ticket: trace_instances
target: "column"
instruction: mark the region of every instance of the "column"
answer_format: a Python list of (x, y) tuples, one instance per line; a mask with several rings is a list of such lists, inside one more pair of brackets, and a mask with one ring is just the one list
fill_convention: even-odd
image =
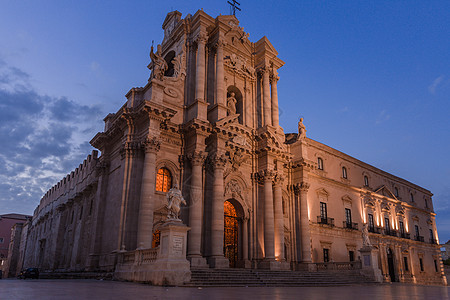
[(308, 207), (308, 202), (307, 193), (310, 185), (306, 182), (302, 182), (299, 186), (300, 200), (300, 206), (301, 212), (300, 210), (301, 226), (301, 240), (302, 262), (308, 263), (312, 262), (311, 251), (311, 241), (309, 224)]
[(227, 161), (225, 155), (216, 155), (210, 161), (214, 169), (213, 190), (211, 221), (211, 253), (210, 266), (216, 268), (225, 268), (229, 267), (229, 262), (224, 256), (223, 250), (224, 228), (224, 187), (223, 183), (224, 181), (223, 172)]
[(206, 157), (204, 153), (199, 151), (196, 151), (188, 156), (190, 160), (192, 168), (191, 171), (191, 182), (189, 210), (189, 223), (190, 229), (188, 237), (188, 256), (191, 261), (191, 265), (196, 265), (203, 262), (203, 260), (206, 265), (206, 261), (202, 258), (201, 251), (201, 240), (203, 217), (203, 203), (202, 196), (203, 192), (202, 167)]
[(243, 248), (242, 246), (243, 254), (243, 261), (248, 260), (248, 222), (249, 218), (248, 217), (244, 217), (242, 221), (242, 234)]
[(268, 125), (272, 125), (271, 114), (272, 114), (271, 107), (270, 90), (269, 75), (269, 71), (266, 67), (263, 72), (263, 102), (264, 108), (263, 106), (264, 116), (264, 123), (262, 124)]
[(160, 143), (155, 137), (147, 139), (144, 144), (145, 148), (145, 154), (142, 179), (138, 224), (137, 243), (139, 249), (147, 249), (152, 247), (153, 227), (154, 200), (155, 196), (154, 194), (155, 190), (156, 176), (156, 154), (160, 148)]
[(216, 104), (223, 105), (227, 106), (226, 105), (224, 101), (224, 86), (223, 88), (224, 80), (224, 72), (223, 51), (223, 41), (219, 39), (216, 45), (217, 49), (216, 56), (216, 81), (215, 92)]
[(278, 102), (277, 83), (277, 82), (279, 78), (275, 73), (271, 77), (271, 95), (272, 115), (272, 124), (275, 128), (279, 126), (279, 117)]
[(205, 47), (207, 38), (205, 33), (199, 33), (196, 40), (198, 47), (197, 51), (196, 66), (196, 86), (195, 99), (198, 101), (205, 102), (204, 96), (205, 88)]
[(274, 213), (275, 223), (274, 221), (275, 229), (275, 258), (279, 261), (285, 260), (284, 255), (284, 220), (282, 202), (282, 186), (283, 178), (278, 174), (277, 174), (274, 181)]
[(265, 260), (274, 260), (275, 256), (274, 251), (274, 219), (273, 200), (272, 181), (274, 177), (273, 171), (265, 170), (264, 173), (264, 238)]

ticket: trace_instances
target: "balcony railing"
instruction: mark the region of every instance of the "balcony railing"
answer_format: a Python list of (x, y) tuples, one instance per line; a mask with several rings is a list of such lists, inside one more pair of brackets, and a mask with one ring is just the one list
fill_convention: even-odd
[(381, 232), (381, 228), (377, 227), (369, 227), (368, 231), (372, 233), (380, 234)]
[(424, 242), (424, 237), (422, 236), (415, 236), (414, 240), (417, 241)]
[(410, 239), (410, 234), (408, 233), (402, 232), (404, 233), (400, 233), (400, 236), (401, 238)]
[(389, 231), (388, 229), (387, 235), (388, 235), (392, 236), (397, 237), (397, 231), (390, 229)]
[(358, 230), (358, 223), (352, 222), (343, 221), (343, 228), (351, 229), (356, 230)]
[(322, 224), (332, 226), (334, 226), (334, 218), (324, 218), (320, 216), (317, 217), (317, 222), (318, 224)]

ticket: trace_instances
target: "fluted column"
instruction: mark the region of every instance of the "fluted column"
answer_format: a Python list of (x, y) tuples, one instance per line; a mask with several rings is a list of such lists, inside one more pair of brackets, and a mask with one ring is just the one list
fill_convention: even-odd
[(138, 231), (137, 236), (138, 248), (143, 249), (151, 248), (152, 244), (153, 230), (153, 220), (155, 191), (156, 175), (156, 154), (160, 148), (160, 142), (155, 138), (149, 138), (144, 142), (145, 150), (145, 154), (141, 187), (140, 205), (139, 209), (138, 224)]
[(277, 86), (277, 82), (279, 78), (275, 73), (271, 77), (271, 95), (272, 115), (272, 124), (275, 128), (279, 126), (279, 118), (278, 99)]
[(270, 170), (266, 170), (263, 172), (264, 188), (264, 238), (265, 260), (275, 260), (274, 247), (274, 218), (273, 201), (273, 197), (272, 182), (274, 178), (274, 172)]
[(224, 181), (223, 172), (227, 161), (225, 155), (216, 155), (210, 159), (210, 163), (214, 170), (212, 207), (211, 218), (211, 257), (210, 264), (216, 268), (223, 268), (228, 267), (228, 260), (224, 258), (223, 242), (224, 236)]
[(205, 102), (204, 94), (205, 90), (205, 48), (207, 37), (205, 33), (200, 33), (197, 37), (196, 41), (198, 46), (197, 50), (196, 65), (196, 90), (195, 97), (197, 101)]
[(311, 237), (309, 224), (308, 207), (308, 200), (307, 195), (310, 184), (303, 182), (298, 185), (298, 190), (300, 198), (300, 209), (301, 231), (301, 242), (302, 262), (306, 262), (308, 263), (312, 262), (311, 251)]
[(192, 258), (201, 258), (201, 239), (203, 219), (203, 206), (202, 195), (203, 191), (202, 168), (206, 155), (202, 152), (196, 151), (188, 156), (192, 166), (191, 177), (190, 197), (189, 210), (189, 223), (190, 229), (188, 237), (188, 255), (190, 258), (192, 264)]
[(264, 123), (262, 124), (268, 125), (272, 125), (271, 114), (272, 114), (271, 105), (270, 85), (269, 78), (269, 69), (268, 71), (267, 68), (263, 70), (263, 102), (264, 108), (263, 106), (264, 116)]
[(275, 256), (278, 261), (284, 260), (284, 220), (282, 202), (282, 187), (283, 177), (279, 174), (277, 174), (274, 181), (274, 201), (275, 235)]
[(216, 102), (217, 104), (226, 105), (225, 101), (224, 100), (224, 86), (223, 88), (224, 82), (224, 72), (223, 51), (223, 44), (224, 44), (222, 40), (218, 40), (216, 44), (216, 78), (215, 85), (216, 83), (215, 94)]

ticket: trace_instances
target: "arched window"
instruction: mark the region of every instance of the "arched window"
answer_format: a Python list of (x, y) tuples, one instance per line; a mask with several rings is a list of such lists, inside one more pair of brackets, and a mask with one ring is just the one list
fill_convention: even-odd
[(319, 170), (323, 170), (323, 162), (322, 158), (319, 157), (318, 160), (318, 168)]
[(410, 194), (411, 200), (411, 202), (414, 202), (414, 197), (413, 193)]
[(152, 244), (152, 248), (155, 248), (159, 246), (160, 244), (160, 230), (156, 229), (153, 233)]
[(165, 72), (164, 76), (169, 77), (173, 77), (174, 75), (174, 66), (173, 62), (172, 62), (175, 57), (175, 53), (174, 51), (170, 51), (164, 58), (168, 66), (167, 70)]
[(342, 177), (346, 179), (347, 179), (347, 171), (346, 167), (342, 167)]
[(160, 168), (157, 173), (156, 184), (156, 191), (164, 192), (168, 192), (171, 187), (172, 183), (172, 178), (171, 174), (169, 170), (165, 168)]
[(369, 180), (367, 176), (364, 176), (364, 186), (367, 186), (365, 187), (369, 186)]

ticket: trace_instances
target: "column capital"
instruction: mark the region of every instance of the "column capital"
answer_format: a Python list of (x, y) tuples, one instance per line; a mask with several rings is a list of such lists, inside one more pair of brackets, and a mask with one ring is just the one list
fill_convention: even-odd
[(266, 182), (267, 181), (273, 181), (277, 175), (275, 171), (270, 169), (264, 169), (266, 170), (262, 170), (257, 173), (260, 181)]
[(277, 172), (275, 176), (274, 177), (274, 186), (281, 186), (283, 183), (285, 178), (284, 177), (282, 173), (281, 172)]
[(122, 146), (122, 148), (120, 151), (122, 158), (127, 157), (135, 157), (140, 149), (140, 143), (137, 141), (132, 140), (130, 141), (125, 141)]
[(227, 163), (228, 163), (228, 159), (226, 155), (224, 154), (217, 154), (217, 153), (208, 157), (208, 162), (210, 166), (214, 169), (224, 169)]
[(206, 158), (206, 154), (202, 151), (195, 151), (192, 153), (187, 155), (187, 159), (190, 161), (192, 166), (204, 165), (202, 164), (204, 163)]
[(226, 45), (226, 41), (225, 43), (224, 39), (221, 38), (217, 40), (214, 45), (215, 48), (218, 49), (220, 48), (221, 49)]
[(208, 38), (206, 33), (202, 32), (200, 32), (194, 39), (194, 40), (197, 44), (201, 44), (205, 45), (207, 41)]
[(294, 193), (297, 195), (302, 192), (307, 192), (310, 186), (310, 184), (306, 182), (300, 182), (302, 183), (298, 183), (294, 185), (293, 184)]
[(270, 77), (270, 82), (272, 85), (276, 85), (278, 81), (280, 78), (278, 75), (271, 74)]
[(142, 142), (142, 146), (144, 149), (146, 154), (147, 153), (157, 153), (160, 149), (160, 145), (161, 143), (159, 139), (155, 137), (151, 137), (149, 136)]

